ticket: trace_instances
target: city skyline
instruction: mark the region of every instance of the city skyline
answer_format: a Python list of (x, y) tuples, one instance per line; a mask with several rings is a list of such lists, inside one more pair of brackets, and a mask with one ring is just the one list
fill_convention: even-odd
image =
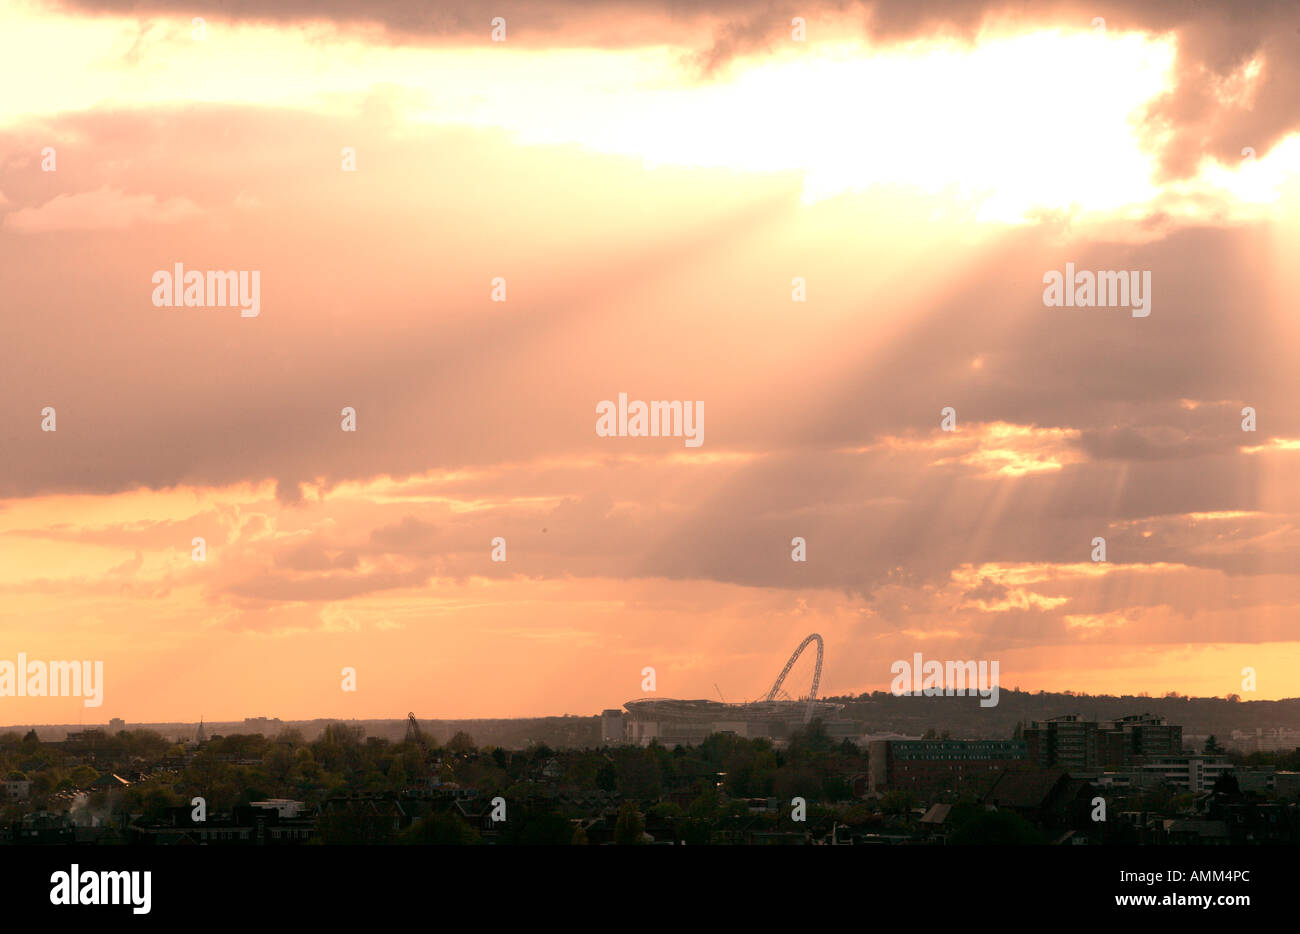
[[(1061, 710), (1055, 714), (1041, 713), (1028, 718), (1013, 715), (1013, 721), (1068, 715), (1080, 703), (1102, 703), (1128, 712), (1110, 714), (1111, 719), (1124, 716), (1147, 716), (1152, 702), (1205, 703), (1214, 701), (1232, 705), (1228, 710), (1238, 710), (1273, 720), (1280, 716), (1282, 725), (1261, 726), (1254, 729), (1274, 733), (1300, 732), (1300, 709), (1293, 719), (1289, 713), (1265, 713), (1279, 709), (1274, 705), (1300, 704), (1300, 697), (1265, 699), (1179, 695), (1095, 695), (1071, 691), (1035, 693), (1007, 687), (1002, 689), (1014, 703), (1026, 703), (1045, 696)], [(83, 718), (73, 721), (22, 722), (0, 723), (0, 732), (18, 729), (53, 727), (88, 729), (150, 729), (158, 727), (195, 727), (201, 724), (286, 728), (294, 724), (373, 723), (405, 726), (413, 714), (382, 713), (371, 716), (345, 717), (322, 714), (306, 717), (269, 716), (265, 711), (258, 715), (201, 715), (196, 719), (165, 719)], [(758, 711), (771, 705), (761, 697), (745, 700), (721, 701), (709, 698), (675, 698), (644, 693), (614, 707), (606, 704), (596, 711), (552, 711), (520, 716), (446, 716), (427, 711), (414, 718), (421, 723), (503, 723), (551, 720), (599, 720), (613, 709), (621, 713), (645, 704), (651, 709), (657, 703), (707, 704), (727, 708), (749, 708)], [(910, 695), (878, 690), (871, 692), (821, 695), (829, 706), (840, 706), (842, 702), (868, 702), (885, 698), (904, 702)], [(915, 716), (940, 725), (956, 717), (969, 716), (971, 711), (928, 705), (915, 711)], [(806, 699), (783, 701), (798, 713), (801, 721)], [(992, 727), (987, 731), (974, 731), (992, 739), (1001, 734), (998, 728)], [(872, 733), (871, 724), (859, 714), (865, 734)], [(996, 712), (1001, 720), (1006, 720), (1006, 711)], [(817, 718), (830, 715), (819, 709)], [(1160, 716), (1177, 716), (1169, 711)], [(941, 694), (937, 699), (940, 704), (945, 699)]]

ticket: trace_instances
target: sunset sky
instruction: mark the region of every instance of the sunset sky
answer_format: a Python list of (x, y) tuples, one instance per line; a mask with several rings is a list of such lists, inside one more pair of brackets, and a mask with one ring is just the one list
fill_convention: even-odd
[[(659, 697), (757, 698), (808, 632), (825, 637), (824, 695), (888, 689), (895, 659), (998, 659), (1003, 688), (1278, 698), (1300, 694), (1300, 14), (1295, 3), (1061, 3), (773, 3), (574, 0), (494, 3), (17, 0), (0, 6), (0, 630), (0, 658), (104, 660), (104, 700), (0, 697), (0, 723), (342, 717), (587, 715), (641, 697), (642, 668), (656, 668)], [(180, 263), (190, 270), (260, 270), (261, 310), (155, 307), (151, 275)], [(706, 439), (597, 437), (596, 405), (623, 392), (633, 399), (702, 401)], [(1151, 309), (1044, 307), (1044, 273), (1077, 269), (1151, 271)], [(342, 407), (356, 408), (357, 432), (340, 430)], [(343, 667), (357, 669), (357, 692), (340, 690)], [(807, 539), (807, 562), (790, 560), (794, 536)], [(507, 561), (490, 560), (494, 537), (507, 539)], [(1095, 536), (1106, 538), (1107, 562), (1090, 560)], [(956, 409), (957, 431), (940, 430), (943, 407)], [(207, 539), (207, 561), (191, 560), (193, 537)], [(1242, 691), (1242, 668), (1257, 670), (1257, 692)], [(1243, 407), (1257, 410), (1257, 431), (1242, 431)]]

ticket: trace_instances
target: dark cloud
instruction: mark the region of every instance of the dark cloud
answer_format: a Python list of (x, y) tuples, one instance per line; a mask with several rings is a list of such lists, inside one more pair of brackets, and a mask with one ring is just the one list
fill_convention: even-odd
[[(281, 23), (325, 20), (343, 24), (381, 24), (395, 42), (444, 41), (488, 43), (492, 16), (506, 17), (510, 38), (527, 43), (623, 47), (636, 44), (677, 44), (704, 74), (711, 74), (737, 55), (766, 51), (790, 39), (791, 19), (798, 15), (808, 21), (809, 42), (835, 37), (840, 23), (861, 24), (859, 34), (878, 44), (942, 35), (970, 38), (990, 19), (1014, 28), (1060, 27), (1089, 31), (1096, 16), (1104, 19), (1108, 30), (1174, 34), (1178, 42), (1174, 87), (1154, 102), (1146, 118), (1153, 140), (1157, 139), (1163, 176), (1180, 178), (1193, 174), (1204, 157), (1235, 165), (1247, 146), (1262, 157), (1282, 138), (1300, 127), (1300, 6), (1289, 0), (1256, 0), (1252, 2), (1189, 3), (1184, 0), (1064, 0), (1030, 4), (1020, 0), (817, 0), (807, 3), (718, 0), (697, 4), (674, 0), (548, 0), (504, 0), (488, 9), (470, 0), (432, 4), (409, 0), (380, 0), (360, 5), (352, 0), (306, 0), (269, 4), (246, 0), (226, 0), (210, 6), (213, 16)], [(192, 4), (171, 0), (64, 0), (66, 9), (93, 13), (197, 15)], [(1226, 101), (1220, 93), (1230, 79), (1254, 59), (1262, 66), (1254, 95)]]
[(982, 577), (978, 586), (965, 591), (963, 595), (967, 601), (995, 602), (1004, 599), (1009, 592), (1009, 588), (986, 577)]
[(302, 502), (303, 496), (301, 485), (298, 481), (280, 478), (276, 482), (276, 498), (283, 505), (290, 506)]

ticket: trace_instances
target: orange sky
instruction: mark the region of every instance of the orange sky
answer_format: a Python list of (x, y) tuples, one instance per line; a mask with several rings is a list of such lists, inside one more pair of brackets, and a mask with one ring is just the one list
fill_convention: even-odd
[[(822, 694), (887, 689), (894, 659), (998, 659), (1004, 688), (1276, 698), (1296, 695), (1300, 590), (1300, 380), (1294, 364), (1300, 291), (1298, 13), (1220, 14), (1046, 4), (934, 5), (924, 18), (893, 2), (806, 9), (807, 37), (793, 42), (789, 18), (721, 0), (684, 13), (654, 2), (507, 4), (504, 43), (477, 9), (377, 2), (362, 22), (334, 3), (206, 17), (200, 33), (179, 3), (21, 2), (0, 9), (0, 85), (0, 165), (0, 658), (102, 659), (105, 702), (92, 710), (76, 698), (0, 698), (0, 723), (191, 719), (590, 714), (641, 696), (642, 668), (655, 667), (660, 697), (759, 697), (803, 635), (820, 631), (827, 645)], [(1152, 272), (1152, 311), (1043, 307), (1043, 274), (1066, 267)], [(190, 270), (260, 270), (261, 312), (154, 306), (151, 275), (180, 263)], [(634, 399), (702, 400), (707, 439), (597, 437), (595, 405), (623, 391)], [(1093, 537), (1106, 537), (1108, 562), (1089, 560)], [(806, 538), (808, 562), (790, 561), (792, 537)], [(358, 431), (340, 431), (342, 407), (356, 408)], [(957, 410), (957, 432), (939, 430), (944, 406)], [(357, 691), (341, 691), (341, 668), (357, 669)], [(56, 408), (57, 432), (41, 431), (43, 407)], [(1241, 431), (1243, 406), (1257, 410), (1257, 431)], [(490, 560), (495, 537), (507, 539), (507, 561)], [(491, 301), (493, 278), (506, 279), (507, 301)], [(193, 537), (206, 538), (207, 560), (191, 560)]]

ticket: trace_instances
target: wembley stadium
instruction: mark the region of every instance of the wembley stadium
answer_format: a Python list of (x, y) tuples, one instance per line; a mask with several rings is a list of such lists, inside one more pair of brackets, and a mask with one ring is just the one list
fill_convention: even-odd
[[(730, 703), (706, 699), (646, 699), (630, 701), (624, 705), (626, 713), (616, 710), (605, 711), (604, 739), (608, 742), (626, 742), (643, 745), (656, 741), (663, 745), (696, 744), (712, 733), (730, 733), (749, 738), (763, 737), (779, 742), (815, 718), (819, 718), (832, 735), (853, 736), (859, 732), (857, 724), (838, 719), (844, 705), (817, 700), (823, 657), (823, 641), (819, 634), (813, 633), (806, 637), (795, 650), (764, 699), (745, 703)], [(809, 694), (792, 699), (782, 688), (787, 677), (806, 648), (814, 644), (817, 650)]]

